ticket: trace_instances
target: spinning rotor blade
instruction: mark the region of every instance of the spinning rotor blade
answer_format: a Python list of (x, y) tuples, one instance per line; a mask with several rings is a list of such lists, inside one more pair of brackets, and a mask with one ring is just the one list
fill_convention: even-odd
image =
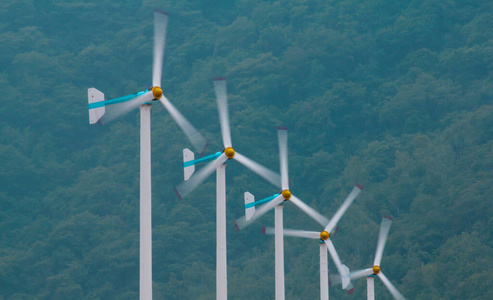
[(374, 260), (374, 265), (380, 266), (382, 256), (383, 252), (386, 242), (392, 221), (389, 217), (385, 216), (384, 215), (380, 228), (379, 237), (377, 245), (376, 252)]
[(356, 271), (350, 273), (349, 276), (352, 279), (356, 279), (368, 276), (374, 273), (372, 268), (367, 268), (369, 269), (365, 269)]
[[(314, 239), (320, 239), (320, 232), (310, 231), (300, 230), (288, 229), (284, 228), (286, 229), (283, 229), (283, 235), (286, 236), (298, 237)], [(275, 234), (275, 228), (269, 227), (265, 227), (265, 234)]]
[(241, 154), (237, 152), (235, 152), (234, 160), (235, 159), (236, 160), (257, 174), (275, 186), (280, 188), (280, 182), (281, 180), (279, 174), (276, 173), (254, 161)]
[(400, 300), (405, 300), (404, 296), (400, 293), (397, 289), (381, 271), (377, 276), (379, 277), (390, 292), (394, 297), (395, 299)]
[(284, 190), (289, 189), (288, 165), (287, 154), (287, 128), (285, 127), (278, 127), (278, 136), (279, 150), (280, 164), (280, 168), (282, 184), (282, 189)]
[(158, 9), (154, 9), (154, 41), (153, 64), (153, 73), (152, 82), (153, 86), (161, 86), (162, 69), (166, 35), (168, 20), (168, 12)]
[(211, 173), (215, 171), (218, 166), (222, 164), (228, 160), (224, 153), (217, 158), (205, 166), (187, 181), (183, 182), (174, 188), (177, 194), (181, 199), (187, 195), (191, 192), (211, 174)]
[(301, 200), (292, 194), (289, 200), (290, 201), (320, 224), (323, 226), (328, 223), (328, 219), (324, 216), (320, 214)]
[(243, 216), (235, 221), (235, 224), (238, 230), (240, 230), (246, 227), (272, 209), (277, 205), (283, 202), (284, 198), (280, 195), (275, 198), (269, 202), (260, 207), (255, 213), (249, 221), (246, 221), (246, 217), (244, 216)]
[[(324, 240), (328, 250), (341, 277), (341, 279), (346, 278), (347, 278), (349, 274), (348, 273), (345, 268), (342, 267), (342, 264), (333, 244), (330, 239)], [(342, 280), (343, 285), (343, 289), (344, 289), (348, 286), (349, 282)]]
[(232, 147), (229, 120), (228, 103), (227, 99), (226, 78), (214, 78), (214, 85), (217, 102), (219, 114), (221, 130), (223, 142), (225, 148)]
[(202, 136), (191, 124), (172, 104), (167, 98), (163, 95), (159, 100), (185, 134), (196, 150), (201, 154), (206, 146), (206, 141)]
[(337, 223), (346, 211), (363, 188), (361, 185), (357, 184), (356, 185), (351, 192), (344, 201), (338, 210), (330, 221), (325, 228), (325, 231), (329, 232), (329, 233), (334, 229), (337, 224)]
[(152, 92), (149, 91), (128, 101), (112, 105), (111, 107), (103, 117), (101, 121), (105, 124), (110, 122), (126, 114), (132, 110), (147, 102), (153, 101), (153, 97)]

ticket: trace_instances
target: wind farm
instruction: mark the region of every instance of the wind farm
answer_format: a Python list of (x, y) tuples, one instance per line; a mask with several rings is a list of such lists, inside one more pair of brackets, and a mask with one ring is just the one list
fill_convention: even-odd
[(476, 299), (492, 299), (491, 185), (491, 87), (489, 3), (360, 1), (222, 1), (209, 3), (193, 1), (4, 1), (0, 7), (0, 86), (3, 100), (0, 112), (0, 299)]

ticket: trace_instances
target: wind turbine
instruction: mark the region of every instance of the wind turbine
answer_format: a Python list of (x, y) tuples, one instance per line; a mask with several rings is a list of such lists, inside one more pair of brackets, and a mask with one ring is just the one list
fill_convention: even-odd
[[(227, 262), (226, 239), (226, 187), (225, 176), (226, 162), (231, 159), (235, 159), (242, 164), (274, 185), (280, 188), (280, 176), (272, 171), (264, 167), (236, 151), (232, 146), (230, 131), (227, 98), (226, 82), (225, 78), (214, 78), (214, 85), (218, 108), (224, 149), (215, 153), (195, 160), (193, 152), (188, 149), (183, 149), (184, 165), (184, 177), (185, 181), (176, 187), (175, 191), (179, 198), (183, 198), (191, 192), (213, 172), (216, 170), (216, 275), (216, 295), (217, 299), (227, 299)], [(196, 163), (211, 161), (193, 176)]]
[[(140, 108), (141, 123), (140, 136), (140, 286), (140, 300), (152, 299), (152, 242), (151, 199), (151, 184), (150, 111), (153, 100), (159, 100), (196, 148), (200, 151), (205, 148), (206, 142), (200, 134), (179, 112), (163, 94), (161, 87), (162, 68), (168, 17), (168, 12), (158, 9), (154, 9), (154, 40), (153, 63), (152, 86), (144, 91), (110, 100), (105, 100), (103, 93), (94, 88), (88, 88), (88, 103), (90, 124), (110, 121), (138, 107)], [(108, 114), (105, 113), (108, 107)]]
[[(327, 222), (324, 230), (320, 232), (289, 229), (284, 229), (283, 235), (290, 236), (315, 239), (319, 239), (320, 251), (320, 288), (321, 300), (327, 300), (329, 299), (327, 249), (329, 251), (339, 273), (342, 282), (342, 286), (345, 290), (349, 285), (348, 293), (352, 293), (352, 288), (348, 277), (349, 271), (348, 267), (342, 264), (333, 244), (329, 238), (334, 229), (336, 229), (337, 223), (358, 195), (364, 188), (359, 184), (356, 185), (349, 195), (348, 195), (331, 220)], [(275, 234), (275, 228), (263, 227), (262, 232), (265, 234)]]
[(375, 255), (373, 265), (373, 267), (366, 269), (353, 272), (349, 274), (350, 279), (355, 279), (367, 276), (367, 300), (375, 300), (374, 287), (374, 277), (377, 276), (379, 277), (395, 299), (401, 300), (405, 300), (404, 296), (400, 293), (397, 289), (383, 273), (380, 268), (380, 264), (382, 257), (383, 252), (392, 221), (393, 219), (388, 216), (383, 216), (382, 221), (380, 228), (379, 236)]
[[(323, 226), (330, 222), (328, 219), (319, 213), (292, 194), (289, 188), (288, 166), (287, 153), (287, 127), (278, 127), (279, 152), (282, 188), (281, 192), (274, 195), (255, 202), (252, 194), (248, 192), (245, 193), (245, 215), (236, 221), (237, 230), (241, 230), (275, 207), (275, 278), (276, 286), (275, 291), (277, 300), (285, 298), (284, 274), (283, 229), (283, 202), (288, 200), (294, 204)], [(256, 212), (255, 206), (263, 204)]]

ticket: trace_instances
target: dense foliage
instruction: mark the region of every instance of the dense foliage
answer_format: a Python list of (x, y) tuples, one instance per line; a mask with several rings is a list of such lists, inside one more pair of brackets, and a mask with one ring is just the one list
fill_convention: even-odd
[[(354, 0), (122, 1), (1, 0), (0, 7), (0, 79), (1, 98), (0, 127), (0, 299), (134, 299), (138, 297), (139, 118), (138, 110), (104, 127), (88, 126), (86, 89), (95, 86), (111, 98), (142, 90), (151, 84), (153, 6), (170, 11), (163, 85), (166, 95), (211, 142), (211, 152), (222, 146), (211, 78), (227, 76), (232, 132), (235, 149), (278, 171), (276, 126), (288, 125), (291, 189), (303, 200), (330, 218), (356, 181), (366, 188), (341, 220), (339, 232), (333, 240), (344, 263), (354, 270), (371, 266), (382, 213), (395, 216), (382, 262), (382, 270), (408, 299), (493, 299), (493, 30), (493, 5), (492, 1), (420, 0)], [(191, 146), (165, 111), (155, 104), (152, 115), (153, 181), (153, 274), (155, 299), (213, 299), (215, 295), (215, 187), (214, 176), (182, 202), (174, 196), (172, 187), (182, 181), (181, 149)], [(231, 162), (227, 171), (229, 295), (231, 299), (274, 299), (274, 237), (260, 235), (260, 225), (272, 225), (272, 214), (240, 233), (235, 230), (232, 222), (242, 215), (242, 192), (249, 190), (260, 198), (278, 192), (240, 165)], [(286, 299), (318, 299), (318, 242), (285, 238)], [(319, 226), (291, 205), (285, 205), (285, 227), (319, 231)], [(347, 296), (338, 286), (331, 289), (331, 297), (361, 299), (367, 290), (364, 280), (358, 280), (355, 293)], [(392, 298), (381, 283), (375, 281), (378, 299)]]

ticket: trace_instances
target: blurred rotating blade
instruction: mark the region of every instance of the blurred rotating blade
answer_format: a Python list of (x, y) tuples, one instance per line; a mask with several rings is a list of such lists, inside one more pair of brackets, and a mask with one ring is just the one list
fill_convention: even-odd
[(155, 9), (154, 14), (154, 41), (153, 64), (153, 73), (152, 82), (153, 86), (161, 86), (162, 69), (165, 44), (166, 35), (168, 20), (168, 14), (166, 11)]
[(278, 127), (278, 136), (279, 150), (280, 164), (280, 168), (282, 184), (282, 189), (285, 190), (289, 190), (288, 164), (287, 153), (287, 128), (285, 127)]
[(289, 200), (291, 202), (307, 214), (317, 222), (323, 226), (329, 222), (329, 220), (324, 216), (320, 214), (301, 200), (292, 194)]
[(384, 284), (396, 300), (405, 300), (404, 296), (400, 293), (397, 289), (381, 271), (377, 276), (381, 279)]
[(232, 147), (229, 120), (228, 104), (227, 97), (226, 81), (225, 78), (214, 78), (214, 85), (217, 102), (219, 114), (221, 130), (223, 142), (225, 148)]
[(348, 277), (349, 274), (347, 272), (342, 266), (342, 264), (333, 244), (330, 239), (326, 240), (325, 239), (325, 243), (329, 252), (340, 275), (342, 280), (343, 285), (343, 289), (347, 288), (348, 282), (343, 279), (344, 278)]
[(383, 252), (386, 242), (392, 221), (387, 217), (384, 217), (381, 224), (380, 229), (378, 241), (374, 261), (374, 265), (380, 266), (381, 261)]
[(338, 210), (330, 221), (325, 228), (325, 232), (326, 231), (330, 233), (335, 227), (340, 219), (352, 203), (357, 196), (361, 191), (361, 189), (359, 185), (355, 186), (351, 192), (344, 201)]
[(312, 231), (299, 230), (289, 229), (285, 229), (287, 228), (283, 229), (283, 235), (286, 236), (298, 237), (314, 239), (320, 239), (320, 232)]
[(240, 230), (246, 227), (265, 214), (276, 206), (284, 201), (284, 199), (281, 194), (269, 202), (260, 207), (255, 213), (249, 221), (246, 221), (246, 217), (244, 216), (243, 216), (235, 221), (238, 230)]
[(202, 136), (191, 124), (172, 104), (167, 98), (163, 95), (159, 100), (185, 134), (194, 147), (199, 153), (203, 153), (202, 152), (206, 146), (206, 141)]
[(215, 171), (217, 167), (227, 161), (228, 159), (223, 153), (219, 157), (208, 164), (202, 168), (196, 173), (187, 181), (183, 182), (175, 188), (177, 193), (179, 194), (180, 198), (184, 198), (186, 196), (191, 192), (211, 174)]
[(369, 269), (358, 270), (350, 273), (349, 276), (352, 279), (356, 279), (368, 276), (374, 273), (372, 268), (367, 268)]
[(257, 174), (275, 186), (279, 188), (281, 187), (280, 182), (281, 182), (280, 175), (263, 166), (256, 162), (237, 152), (235, 152), (234, 160), (235, 159), (236, 160)]
[(128, 101), (117, 104), (111, 105), (106, 113), (103, 117), (101, 121), (104, 124), (108, 123), (126, 114), (135, 109), (141, 105), (152, 101), (154, 97), (151, 91), (149, 91)]

